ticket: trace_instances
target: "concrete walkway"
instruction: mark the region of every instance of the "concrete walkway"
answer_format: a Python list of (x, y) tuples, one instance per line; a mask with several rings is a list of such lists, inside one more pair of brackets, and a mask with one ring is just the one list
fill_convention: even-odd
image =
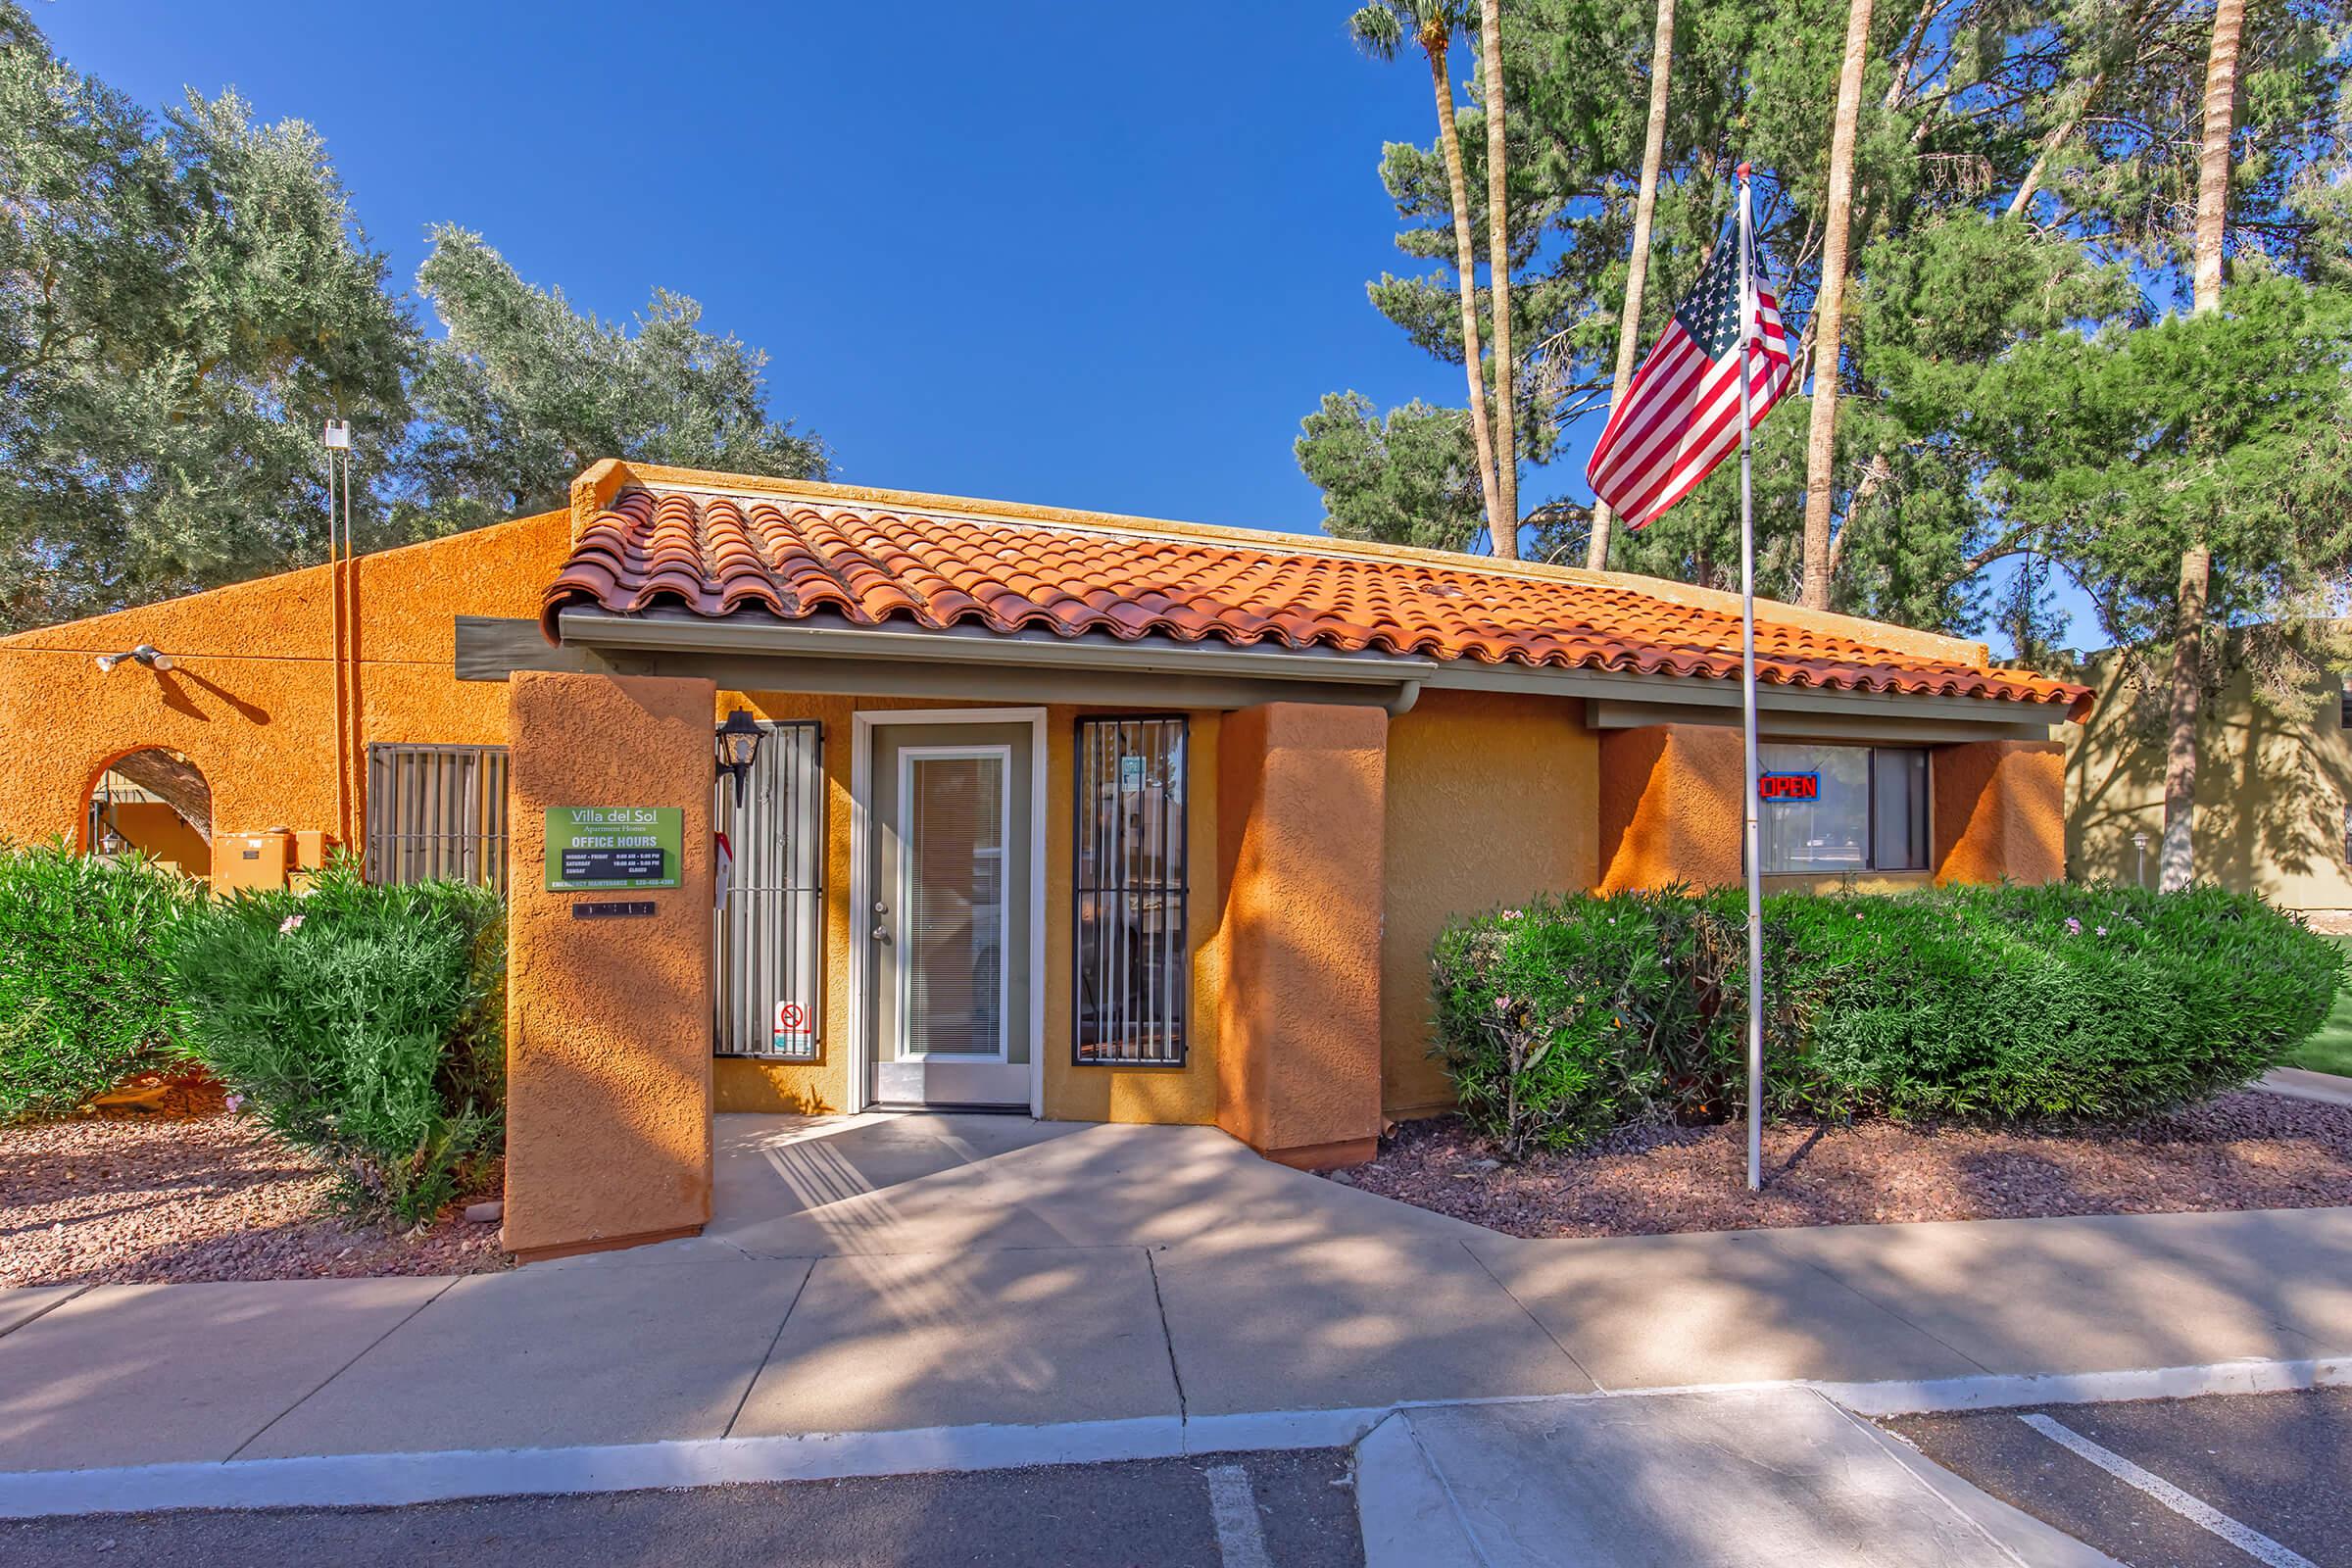
[(1860, 1382), (2191, 1366), (2251, 1357), (2303, 1362), (2352, 1352), (2352, 1209), (1847, 1227), (1601, 1241), (1520, 1242), (1267, 1163), (1214, 1130), (1047, 1124), (980, 1117), (760, 1118), (720, 1117), (716, 1221), (701, 1239), (467, 1278), (0, 1291), (0, 1473), (344, 1454), (411, 1453), (1150, 1419), (1196, 1424), (1252, 1413), (1790, 1379)]
[(2331, 1104), (2352, 1105), (2352, 1077), (2289, 1067), (2279, 1067), (2267, 1072), (2258, 1082), (2256, 1087), (2276, 1094)]

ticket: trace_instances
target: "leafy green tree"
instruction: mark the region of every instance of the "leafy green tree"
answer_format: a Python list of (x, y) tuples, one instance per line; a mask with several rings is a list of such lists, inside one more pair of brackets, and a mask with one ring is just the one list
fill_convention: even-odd
[(0, 630), (58, 620), (217, 584), (325, 554), (326, 505), (320, 427), (329, 416), (352, 419), (364, 468), (377, 466), (409, 417), (403, 375), (415, 351), (414, 331), (383, 286), (384, 259), (368, 245), (316, 132), (298, 121), (257, 125), (242, 99), (191, 97), (157, 122), (124, 96), (61, 62), (19, 5), (0, 0)]
[(703, 328), (693, 300), (661, 291), (632, 330), (579, 315), (558, 293), (530, 288), (475, 235), (443, 228), (418, 280), (449, 334), (427, 345), (359, 224), (317, 132), (296, 120), (262, 125), (236, 95), (189, 99), (159, 118), (59, 59), (17, 0), (0, 0), (0, 631), (73, 618), (325, 559), (328, 512), (321, 425), (331, 417), (352, 421), (360, 494), (352, 516), (361, 549), (442, 533), (560, 502), (570, 477), (600, 456), (814, 478), (828, 471), (823, 443), (766, 412), (763, 354)]
[[(1513, 113), (1506, 127), (1510, 336), (1530, 346), (1514, 367), (1516, 434), (1522, 455), (1539, 466), (1552, 460), (1562, 428), (1604, 406), (1620, 343), (1629, 235), (1638, 220), (1659, 18), (1651, 0), (1516, 0), (1497, 50)], [(1773, 64), (1767, 47), (1782, 21), (1757, 0), (1726, 0), (1680, 30), (1674, 110), (1661, 122), (1659, 172), (1649, 183), (1654, 243), (1646, 249), (1646, 339), (1702, 270), (1730, 208), (1728, 127), (1749, 114), (1749, 76), (1758, 71), (1776, 91), (1794, 68)], [(1381, 178), (1405, 226), (1396, 242), (1405, 255), (1440, 265), (1423, 276), (1385, 274), (1368, 286), (1373, 306), (1436, 359), (1468, 365), (1470, 334), (1454, 321), (1459, 268), (1443, 270), (1455, 204), (1446, 148), (1394, 143), (1384, 149)], [(1468, 200), (1487, 186), (1483, 106), (1460, 115)], [(1796, 209), (1779, 185), (1768, 182), (1759, 222), (1768, 239), (1788, 227)], [(1580, 533), (1592, 514), (1574, 501), (1554, 498), (1528, 514), (1544, 525), (1573, 514)], [(1798, 119), (1808, 155), (1826, 155), (1826, 129)], [(1492, 290), (1480, 290), (1474, 327), (1493, 317)]]
[(1483, 514), (1477, 461), (1464, 410), (1430, 406), (1417, 400), (1379, 416), (1361, 393), (1327, 394), (1319, 411), (1305, 419), (1295, 450), (1302, 469), (1324, 492), (1328, 514), (1325, 527), (1333, 536), (1451, 550), (1465, 550), (1479, 531)]
[(448, 336), (430, 345), (414, 386), (419, 429), (410, 461), (410, 527), (433, 533), (563, 504), (571, 477), (604, 456), (782, 477), (824, 478), (829, 458), (822, 442), (766, 412), (765, 353), (701, 327), (701, 307), (691, 298), (659, 289), (633, 328), (578, 313), (559, 290), (533, 287), (476, 234), (444, 224), (418, 273), (419, 288), (441, 318)]
[[(2293, 645), (2308, 622), (2329, 613), (2352, 560), (2352, 397), (2343, 368), (2352, 359), (2352, 296), (2265, 270), (2232, 282), (2217, 311), (2171, 316), (2146, 327), (2048, 334), (2015, 353), (1982, 382), (1982, 439), (2001, 457), (1984, 486), (1987, 501), (2007, 526), (2061, 562), (2089, 594), (2104, 631), (2124, 651), (2142, 689), (2168, 688), (2168, 743), (2186, 731), (2192, 749), (2200, 701), (2209, 684), (2230, 677), (2229, 657), (2248, 660), (2272, 676), (2274, 701), (2287, 698), (2312, 665)], [(2174, 691), (2182, 637), (2208, 644), (2190, 662), (2185, 706)], [(2206, 552), (2212, 569), (2198, 582), (2180, 568), (2185, 551)], [(2203, 625), (2246, 627), (2253, 635), (2232, 639), (2206, 637)], [(2185, 882), (2188, 868), (2166, 864), (2167, 882)]]
[[(2202, 97), (2218, 0), (1923, 0), (1874, 15), (1852, 120), (1849, 280), (1838, 353), (1819, 355), (1838, 402), (1828, 464), (1830, 603), (1837, 608), (1962, 633), (2014, 624), (2031, 644), (2047, 631), (2051, 574), (2076, 578), (2102, 604), (2132, 600), (2099, 575), (2118, 564), (2005, 488), (2032, 466), (1988, 416), (2019, 385), (2008, 363), (2045, 339), (2103, 355), (2189, 301), (2205, 138)], [(1500, 55), (1510, 101), (1513, 333), (1528, 349), (1529, 421), (1556, 429), (1606, 406), (1629, 314), (1646, 347), (1729, 225), (1735, 164), (1754, 164), (1765, 274), (1810, 354), (1829, 214), (1831, 144), (1850, 5), (1835, 0), (1723, 0), (1676, 19), (1655, 178), (1643, 177), (1660, 18), (1653, 0), (1510, 0)], [(2340, 0), (2245, 0), (2223, 210), (2230, 256), (2325, 293), (2352, 288), (2352, 178), (2347, 178), (2346, 23)], [(1616, 564), (1720, 583), (1737, 543), (1736, 478), (1728, 467), (1664, 519), (1613, 548)], [(1811, 400), (1791, 398), (1757, 433), (1760, 585), (1784, 599), (1801, 592), (1804, 453), (1788, 489), (1789, 430), (1810, 421)], [(1410, 254), (1435, 257), (1445, 189), (1434, 149), (1391, 145), (1381, 167)], [(1374, 306), (1430, 353), (1460, 362), (1439, 275), (1376, 281)], [(2282, 581), (2324, 578), (2326, 530), (2304, 529), (2291, 572), (2267, 557), (2253, 564), (2254, 592), (2215, 589), (2216, 614), (2244, 618)], [(1655, 193), (1641, 307), (1626, 311), (1643, 185)], [(2345, 487), (2341, 470), (2305, 473), (2295, 514), (2306, 520)], [(2278, 376), (2294, 376), (2294, 333), (2264, 332)], [(2306, 432), (2306, 465), (2334, 461), (2324, 423)], [(2179, 563), (2185, 544), (2141, 531), (2137, 545)], [(2044, 425), (2075, 417), (2061, 405), (2038, 416)]]

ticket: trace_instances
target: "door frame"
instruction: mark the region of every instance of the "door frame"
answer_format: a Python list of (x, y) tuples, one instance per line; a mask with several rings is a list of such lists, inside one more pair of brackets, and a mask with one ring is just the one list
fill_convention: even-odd
[(848, 1109), (860, 1112), (871, 1103), (872, 1029), (876, 1023), (867, 998), (875, 978), (872, 938), (858, 934), (869, 930), (875, 892), (871, 864), (875, 825), (871, 814), (875, 732), (885, 725), (1027, 724), (1030, 728), (1030, 889), (1029, 951), (1030, 1115), (1043, 1116), (1046, 921), (1047, 803), (1048, 784), (1046, 708), (1033, 707), (862, 710), (853, 711), (851, 809), (851, 990), (849, 999)]

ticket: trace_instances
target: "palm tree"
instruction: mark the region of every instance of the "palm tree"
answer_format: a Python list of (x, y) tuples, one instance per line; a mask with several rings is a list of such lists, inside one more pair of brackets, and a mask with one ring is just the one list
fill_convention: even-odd
[[(2197, 734), (2202, 683), (2200, 648), (2211, 568), (2210, 548), (2201, 539), (2184, 548), (2180, 574), (2168, 709), (2169, 727), (2159, 888), (2169, 891), (2186, 887), (2194, 878), (2194, 808), (2197, 762)], [(2245, 0), (2217, 0), (2204, 92), (2197, 205), (2192, 256), (2193, 315), (2207, 315), (2220, 310), (2224, 269), (2224, 243), (2239, 51)]]
[(1829, 610), (1831, 593), (1831, 520), (1836, 410), (1852, 198), (1853, 159), (1873, 0), (1852, 0), (1844, 44), (1830, 155), (1822, 269), (1813, 318), (1813, 365), (1803, 538), (1803, 605), (1814, 610)]
[(1490, 531), (1498, 554), (1515, 554), (1516, 530), (1504, 518), (1494, 446), (1489, 419), (1475, 288), (1475, 255), (1468, 197), (1447, 65), (1452, 37), (1468, 28), (1471, 15), (1467, 0), (1377, 0), (1352, 14), (1348, 30), (1362, 48), (1381, 60), (1394, 60), (1408, 30), (1429, 61), (1438, 114), (1441, 149), (1447, 168), (1455, 240), (1470, 416)]
[(2225, 218), (2231, 166), (2230, 154), (2239, 51), (2244, 16), (2244, 0), (2219, 0), (2216, 9), (2205, 88), (2193, 265), (2193, 313), (2201, 315), (2218, 311), (2223, 281)]
[[(1658, 0), (1652, 54), (1649, 103), (1642, 164), (1637, 200), (1626, 296), (1622, 306), (1616, 364), (1610, 406), (1612, 412), (1625, 396), (1635, 368), (1658, 178), (1662, 160), (1675, 21), (1673, 0)], [(1612, 511), (1606, 502), (1597, 500), (1592, 511), (1587, 564), (1592, 570), (1605, 570), (1611, 539)]]
[(1494, 555), (1515, 560), (1519, 514), (1516, 490), (1515, 369), (1511, 346), (1510, 276), (1504, 106), (1501, 49), (1500, 0), (1482, 0), (1481, 31), (1488, 156), (1488, 216), (1491, 294), (1493, 305), (1497, 496), (1502, 525), (1490, 521)]

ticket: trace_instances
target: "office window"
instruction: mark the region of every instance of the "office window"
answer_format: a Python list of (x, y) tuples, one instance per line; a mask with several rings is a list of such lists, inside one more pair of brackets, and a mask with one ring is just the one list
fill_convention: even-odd
[(1766, 773), (1814, 773), (1819, 779), (1818, 797), (1811, 800), (1770, 800), (1761, 804), (1762, 869), (1767, 874), (1834, 874), (1926, 869), (1928, 865), (1928, 755), (1924, 750), (1773, 743), (1760, 746), (1760, 763)]
[(1077, 727), (1075, 854), (1074, 1059), (1081, 1064), (1180, 1065), (1185, 1058), (1185, 1026), (1190, 968), (1187, 935), (1186, 722), (1181, 718), (1082, 718)]

